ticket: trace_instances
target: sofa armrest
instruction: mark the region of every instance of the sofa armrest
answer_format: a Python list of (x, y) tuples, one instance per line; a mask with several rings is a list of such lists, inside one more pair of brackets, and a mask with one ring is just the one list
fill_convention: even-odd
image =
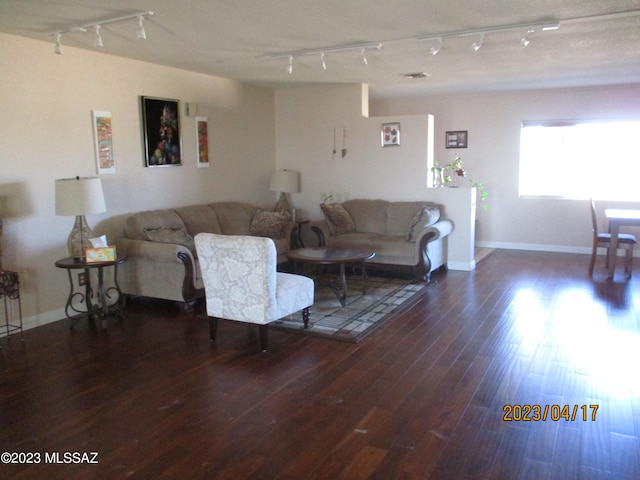
[(315, 233), (318, 239), (318, 246), (323, 248), (326, 244), (326, 240), (331, 234), (328, 223), (324, 220), (312, 221), (310, 226), (311, 230)]
[(191, 302), (202, 295), (203, 291), (198, 284), (196, 262), (191, 251), (182, 245), (123, 238), (119, 238), (115, 242), (118, 253), (129, 256), (128, 260), (120, 269), (121, 274), (119, 280), (121, 290), (126, 294), (159, 298), (183, 302)]
[(453, 225), (452, 221), (446, 219), (442, 219), (437, 222), (436, 223), (422, 229), (418, 235), (417, 234), (416, 243), (421, 242), (424, 237), (427, 236), (429, 241), (435, 240), (439, 238), (443, 238), (449, 235), (453, 229)]

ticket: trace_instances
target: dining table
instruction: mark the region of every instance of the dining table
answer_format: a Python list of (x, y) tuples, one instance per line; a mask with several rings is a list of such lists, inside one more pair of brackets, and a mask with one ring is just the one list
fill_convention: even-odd
[(614, 209), (610, 208), (605, 210), (605, 215), (609, 223), (609, 232), (611, 236), (610, 247), (608, 253), (608, 279), (613, 279), (615, 271), (615, 265), (617, 254), (618, 242), (618, 238), (620, 227), (627, 226), (640, 226), (640, 209)]

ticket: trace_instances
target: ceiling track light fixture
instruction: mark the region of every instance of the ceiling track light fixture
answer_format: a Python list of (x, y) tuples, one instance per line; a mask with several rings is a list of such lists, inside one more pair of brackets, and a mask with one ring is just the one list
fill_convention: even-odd
[(286, 58), (288, 61), (287, 73), (291, 74), (293, 70), (293, 59), (299, 57), (306, 56), (319, 55), (322, 69), (327, 71), (326, 54), (350, 51), (360, 51), (360, 64), (365, 65), (369, 64), (365, 53), (369, 50), (380, 50), (382, 47), (382, 43), (365, 43), (363, 44), (359, 44), (331, 47), (315, 49), (301, 50), (264, 55), (269, 58)]
[(99, 25), (94, 25), (95, 36), (94, 47), (98, 48), (102, 48), (104, 46), (102, 38), (100, 32), (101, 26)]
[(484, 33), (480, 33), (479, 35), (478, 33), (478, 39), (474, 42), (472, 43), (472, 47), (471, 47), (474, 52), (476, 52), (483, 46), (484, 38)]
[(140, 15), (138, 16), (137, 17), (138, 23), (137, 38), (140, 40), (146, 40), (146, 32), (144, 28), (143, 22), (144, 20), (144, 16)]
[(477, 51), (483, 46), (484, 38), (487, 34), (494, 34), (515, 31), (527, 31), (526, 35), (521, 38), (521, 45), (524, 46), (528, 45), (532, 34), (536, 31), (550, 31), (560, 29), (560, 21), (546, 21), (537, 23), (497, 26), (484, 29), (479, 29), (449, 32), (419, 37), (418, 40), (423, 41), (434, 41), (438, 43), (429, 49), (432, 55), (438, 54), (443, 39), (448, 38), (476, 36), (477, 40), (472, 43), (472, 51)]
[(430, 54), (433, 56), (437, 55), (441, 49), (443, 44), (443, 41), (442, 37), (435, 37), (437, 38), (433, 39), (436, 43), (430, 47)]
[(520, 41), (523, 48), (528, 46), (530, 43), (531, 37), (534, 32), (534, 30), (532, 29), (528, 29), (524, 36), (522, 37)]
[(366, 56), (366, 49), (364, 48), (362, 48), (360, 53), (361, 61), (360, 60), (361, 65), (366, 66), (368, 65), (368, 60)]
[(121, 22), (133, 19), (137, 19), (138, 23), (137, 34), (137, 38), (142, 40), (146, 39), (146, 33), (144, 29), (143, 22), (145, 18), (155, 14), (151, 11), (139, 12), (133, 14), (110, 18), (96, 22), (73, 26), (52, 32), (50, 35), (55, 37), (56, 43), (54, 51), (57, 54), (63, 54), (61, 39), (63, 34), (75, 32), (86, 32), (91, 29), (94, 33), (95, 37), (94, 44), (95, 48), (103, 47), (103, 40), (100, 31), (102, 26), (109, 24)]
[(61, 40), (62, 34), (60, 33), (56, 33), (55, 36), (56, 40), (55, 51), (54, 49), (55, 54), (62, 55), (63, 53), (62, 45), (61, 44)]

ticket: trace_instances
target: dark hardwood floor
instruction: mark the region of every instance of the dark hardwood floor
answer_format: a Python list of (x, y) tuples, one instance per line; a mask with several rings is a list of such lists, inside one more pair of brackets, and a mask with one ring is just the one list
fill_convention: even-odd
[[(65, 320), (27, 331), (23, 346), (17, 336), (0, 339), (0, 452), (38, 453), (40, 464), (0, 464), (0, 478), (96, 479), (463, 479), (640, 479), (640, 282), (636, 278), (606, 282), (601, 270), (593, 280), (587, 277), (588, 256), (582, 255), (499, 250), (480, 262), (474, 272), (451, 271), (433, 276), (435, 281), (411, 305), (356, 345), (271, 330), (269, 353), (259, 353), (257, 337), (249, 338), (247, 326), (220, 321), (217, 346), (210, 346), (202, 305), (196, 314), (182, 313), (172, 304), (139, 300), (127, 306), (128, 317), (121, 323), (111, 322), (106, 333), (82, 321), (72, 333)], [(63, 463), (77, 459), (90, 460), (97, 451), (97, 464)], [(510, 408), (511, 421), (505, 421), (505, 405)]]

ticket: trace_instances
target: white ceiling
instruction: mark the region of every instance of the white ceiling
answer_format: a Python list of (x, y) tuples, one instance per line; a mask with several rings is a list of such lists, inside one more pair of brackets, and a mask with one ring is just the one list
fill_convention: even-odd
[[(93, 48), (94, 34), (78, 32), (63, 34), (62, 41), (64, 52), (59, 61), (74, 55), (72, 47), (95, 50), (97, 54), (110, 54), (232, 79), (263, 86), (278, 86), (345, 82), (368, 83), (373, 97), (467, 93), (528, 89), (640, 83), (640, 0), (386, 0), (138, 0), (0, 0), (0, 31), (50, 42), (53, 56), (55, 39), (51, 32), (142, 11), (154, 11), (154, 15), (144, 22), (148, 40), (136, 39), (136, 19), (102, 26), (104, 48)], [(433, 57), (429, 52), (432, 42), (420, 41), (417, 37), (522, 24), (560, 20), (560, 29), (548, 32), (536, 31), (525, 49), (519, 43), (526, 29), (485, 34), (483, 47), (475, 53), (471, 48), (475, 36), (445, 38), (441, 51)], [(326, 54), (327, 69), (323, 71), (319, 55), (310, 55), (294, 59), (293, 74), (287, 74), (288, 59), (268, 56), (277, 53), (350, 45), (364, 42), (383, 42), (382, 50), (367, 53), (368, 66), (361, 65), (359, 50)], [(425, 71), (429, 76), (422, 79), (407, 79), (401, 74)]]

